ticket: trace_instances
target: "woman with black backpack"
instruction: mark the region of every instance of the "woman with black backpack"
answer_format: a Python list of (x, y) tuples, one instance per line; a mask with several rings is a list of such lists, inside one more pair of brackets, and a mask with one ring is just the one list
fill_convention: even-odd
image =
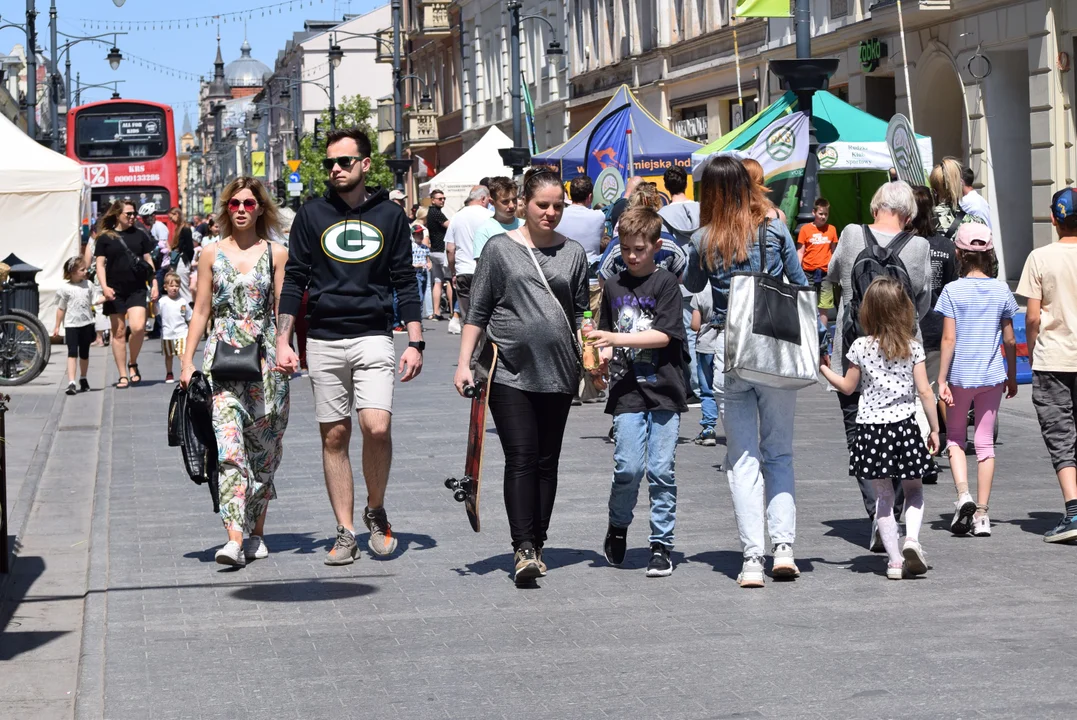
[[(136, 207), (130, 200), (118, 200), (113, 203), (100, 220), (95, 250), (97, 275), (105, 300), (103, 311), (110, 319), (113, 353), (119, 376), (115, 388), (124, 389), (141, 381), (137, 361), (145, 336), (147, 305), (146, 287), (152, 280), (151, 301), (157, 301), (158, 285), (153, 273), (151, 253), (155, 245), (148, 235), (136, 225)], [(130, 330), (129, 341), (126, 330)], [(130, 347), (128, 360), (128, 343)]]
[[(871, 225), (850, 224), (844, 228), (830, 264), (827, 279), (834, 284), (837, 296), (837, 319), (830, 369), (842, 376), (846, 369), (845, 350), (855, 338), (864, 335), (858, 324), (858, 309), (863, 293), (877, 276), (888, 275), (899, 280), (906, 289), (916, 310), (917, 323), (931, 311), (931, 270), (929, 241), (904, 229), (917, 215), (917, 204), (911, 187), (902, 181), (884, 183), (873, 196), (870, 206), (874, 221)], [(856, 420), (860, 396), (858, 391), (849, 395), (837, 394), (842, 411), (848, 447), (851, 453), (856, 439)], [(865, 509), (873, 522), (869, 548), (875, 552), (883, 549), (875, 527), (875, 493), (871, 483), (859, 482)], [(899, 514), (905, 500), (899, 483), (895, 483), (896, 501), (895, 511)], [(921, 339), (919, 326), (915, 338)]]

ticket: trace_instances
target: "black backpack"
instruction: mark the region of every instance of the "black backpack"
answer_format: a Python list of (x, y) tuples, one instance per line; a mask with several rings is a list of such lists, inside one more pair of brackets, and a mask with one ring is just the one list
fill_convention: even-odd
[(892, 277), (901, 283), (910, 299), (915, 304), (910, 278), (904, 265), (899, 256), (907, 243), (914, 237), (912, 233), (903, 232), (896, 236), (887, 247), (880, 246), (868, 226), (862, 225), (865, 242), (865, 247), (857, 256), (852, 266), (851, 279), (851, 291), (848, 310), (843, 324), (843, 348), (846, 353), (854, 340), (865, 335), (859, 321), (859, 313), (864, 295), (872, 282), (879, 277)]

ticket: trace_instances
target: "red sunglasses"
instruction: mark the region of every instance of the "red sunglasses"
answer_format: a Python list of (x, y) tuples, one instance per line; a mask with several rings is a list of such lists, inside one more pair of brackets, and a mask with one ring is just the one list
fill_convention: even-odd
[(241, 205), (249, 212), (252, 212), (258, 205), (257, 201), (249, 198), (242, 201), (235, 198), (228, 201), (228, 209), (233, 212), (239, 209)]

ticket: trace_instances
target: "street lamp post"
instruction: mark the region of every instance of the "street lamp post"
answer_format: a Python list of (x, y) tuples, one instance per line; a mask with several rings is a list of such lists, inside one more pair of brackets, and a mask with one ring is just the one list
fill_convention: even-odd
[(517, 175), (530, 161), (530, 146), (524, 144), (523, 129), (523, 120), (520, 59), (520, 33), (522, 20), (538, 20), (545, 23), (551, 30), (551, 40), (546, 50), (546, 56), (564, 55), (564, 51), (556, 39), (556, 29), (548, 19), (539, 15), (520, 16), (521, 0), (508, 0), (507, 7), (510, 13), (510, 70), (512, 78), (510, 98), (514, 147), (499, 150), (505, 164), (513, 168)]
[(113, 93), (112, 99), (119, 99), (118, 84), (126, 81), (122, 80), (116, 80), (98, 84), (82, 84), (80, 78), (80, 73), (76, 73), (75, 107), (81, 104), (81, 91), (94, 88), (111, 89)]
[(37, 95), (37, 84), (36, 38), (35, 23), (36, 17), (35, 0), (26, 0), (27, 74), (27, 93), (25, 103), (26, 108), (27, 130), (28, 136), (36, 140), (37, 128), (36, 117)]
[(330, 36), (330, 44), (328, 53), (329, 61), (329, 92), (330, 130), (336, 130), (335, 82), (335, 70), (340, 64), (344, 55), (342, 48), (336, 42), (335, 34)]
[[(55, 151), (60, 152), (59, 114), (58, 109), (60, 89), (60, 77), (57, 66), (61, 56), (66, 56), (65, 62), (66, 76), (65, 102), (69, 108), (71, 103), (70, 82), (70, 48), (81, 42), (88, 41), (102, 42), (102, 38), (111, 36), (113, 41), (110, 51), (106, 57), (112, 70), (117, 70), (122, 62), (123, 56), (116, 44), (118, 34), (128, 34), (124, 32), (108, 33), (92, 36), (77, 37), (57, 32), (55, 0), (50, 7), (50, 32), (53, 50), (50, 61), (49, 96), (51, 131), (51, 145)], [(67, 38), (61, 51), (57, 51), (57, 34)]]

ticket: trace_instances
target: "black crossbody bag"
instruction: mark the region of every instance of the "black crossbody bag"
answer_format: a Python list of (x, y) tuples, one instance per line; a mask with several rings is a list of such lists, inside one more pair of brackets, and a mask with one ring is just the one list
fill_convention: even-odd
[(132, 251), (122, 235), (116, 234), (116, 238), (127, 255), (132, 265), (132, 269), (136, 277), (141, 277), (144, 283), (149, 283), (153, 280), (155, 273), (153, 266), (149, 264), (141, 257)]
[[(248, 382), (259, 382), (263, 379), (261, 363), (265, 356), (264, 342), (265, 338), (263, 332), (251, 343), (244, 346), (237, 346), (219, 339), (215, 351), (210, 373), (213, 380)], [(267, 298), (265, 311), (267, 316), (273, 311), (275, 295), (275, 283), (272, 252), (272, 243), (268, 241), (270, 289)]]

